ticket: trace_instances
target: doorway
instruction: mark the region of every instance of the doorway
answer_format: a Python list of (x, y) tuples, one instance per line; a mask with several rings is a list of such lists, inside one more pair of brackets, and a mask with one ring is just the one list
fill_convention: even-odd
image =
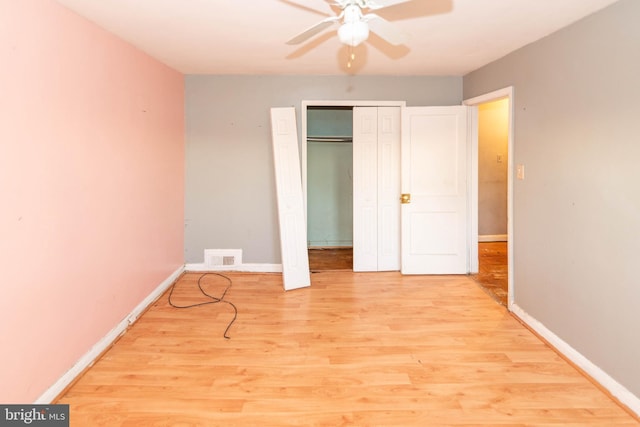
[(509, 98), (503, 98), (478, 105), (478, 237), (479, 271), (476, 279), (486, 291), (497, 301), (506, 307), (508, 298), (507, 245), (507, 172), (509, 117)]
[(477, 184), (473, 190), (477, 208), (475, 229), (477, 257), (478, 266), (471, 271), (476, 272), (473, 277), (487, 293), (499, 303), (508, 307), (513, 303), (512, 250), (513, 246), (512, 209), (513, 137), (513, 89), (510, 87), (465, 101), (465, 105), (472, 106), (472, 133), (473, 131), (472, 165), (476, 168)]

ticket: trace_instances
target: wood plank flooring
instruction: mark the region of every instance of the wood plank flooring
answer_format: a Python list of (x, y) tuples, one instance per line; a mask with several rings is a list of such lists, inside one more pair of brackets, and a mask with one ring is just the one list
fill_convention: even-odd
[[(482, 242), (478, 244), (479, 272), (471, 276), (494, 300), (506, 307), (508, 302), (508, 278), (507, 255), (507, 242)], [(353, 248), (311, 248), (308, 250), (310, 270), (314, 272), (344, 270), (353, 271)]]
[(483, 242), (478, 244), (479, 268), (479, 273), (472, 276), (483, 288), (491, 297), (501, 304), (506, 307), (508, 298), (508, 270), (507, 263), (508, 259), (507, 246), (507, 242)]
[[(232, 306), (221, 303), (179, 310), (170, 306), (164, 294), (103, 357), (60, 397), (58, 403), (70, 404), (71, 426), (511, 426), (639, 426), (638, 422), (486, 295), (471, 278), (464, 276), (402, 276), (398, 273), (321, 272), (312, 275), (312, 287), (284, 292), (280, 274), (227, 273), (234, 283), (224, 298), (238, 307), (238, 318), (229, 330), (230, 340), (222, 336), (233, 315)], [(173, 303), (184, 304), (206, 301), (196, 286), (200, 274), (186, 274), (178, 281)], [(202, 288), (213, 296), (222, 296), (226, 283), (221, 277), (205, 275)]]
[(312, 272), (318, 271), (353, 270), (353, 248), (349, 247), (341, 247), (339, 248), (311, 248), (308, 250), (309, 258), (309, 265)]

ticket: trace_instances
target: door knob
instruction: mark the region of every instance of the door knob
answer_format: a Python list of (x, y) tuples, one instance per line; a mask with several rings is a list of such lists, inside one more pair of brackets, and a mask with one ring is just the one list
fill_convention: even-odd
[(401, 194), (401, 198), (400, 199), (402, 204), (406, 204), (410, 203), (411, 199), (411, 195), (409, 194)]

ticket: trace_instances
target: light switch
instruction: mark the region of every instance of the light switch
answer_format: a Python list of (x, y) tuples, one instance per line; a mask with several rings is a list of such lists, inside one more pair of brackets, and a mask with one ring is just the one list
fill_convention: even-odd
[(503, 159), (501, 154), (498, 154), (497, 157), (497, 163), (502, 163), (502, 161)]
[(516, 169), (517, 179), (520, 180), (524, 180), (525, 178), (525, 168), (523, 164), (518, 164)]

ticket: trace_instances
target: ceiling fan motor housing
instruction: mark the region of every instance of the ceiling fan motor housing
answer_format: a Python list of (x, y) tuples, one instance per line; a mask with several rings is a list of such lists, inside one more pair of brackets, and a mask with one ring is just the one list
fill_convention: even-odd
[(343, 44), (356, 47), (367, 39), (371, 30), (382, 39), (394, 45), (402, 44), (405, 40), (405, 35), (382, 17), (374, 13), (363, 14), (363, 9), (376, 10), (407, 2), (412, 0), (333, 0), (342, 10), (339, 16), (331, 16), (322, 20), (291, 39), (286, 43), (293, 45), (302, 43), (324, 30), (335, 24), (340, 24), (338, 31), (338, 37)]
[(341, 42), (354, 47), (365, 41), (369, 35), (369, 29), (368, 24), (364, 21), (362, 12), (359, 6), (354, 4), (351, 4), (344, 9), (344, 16), (343, 23), (338, 30), (338, 35)]

